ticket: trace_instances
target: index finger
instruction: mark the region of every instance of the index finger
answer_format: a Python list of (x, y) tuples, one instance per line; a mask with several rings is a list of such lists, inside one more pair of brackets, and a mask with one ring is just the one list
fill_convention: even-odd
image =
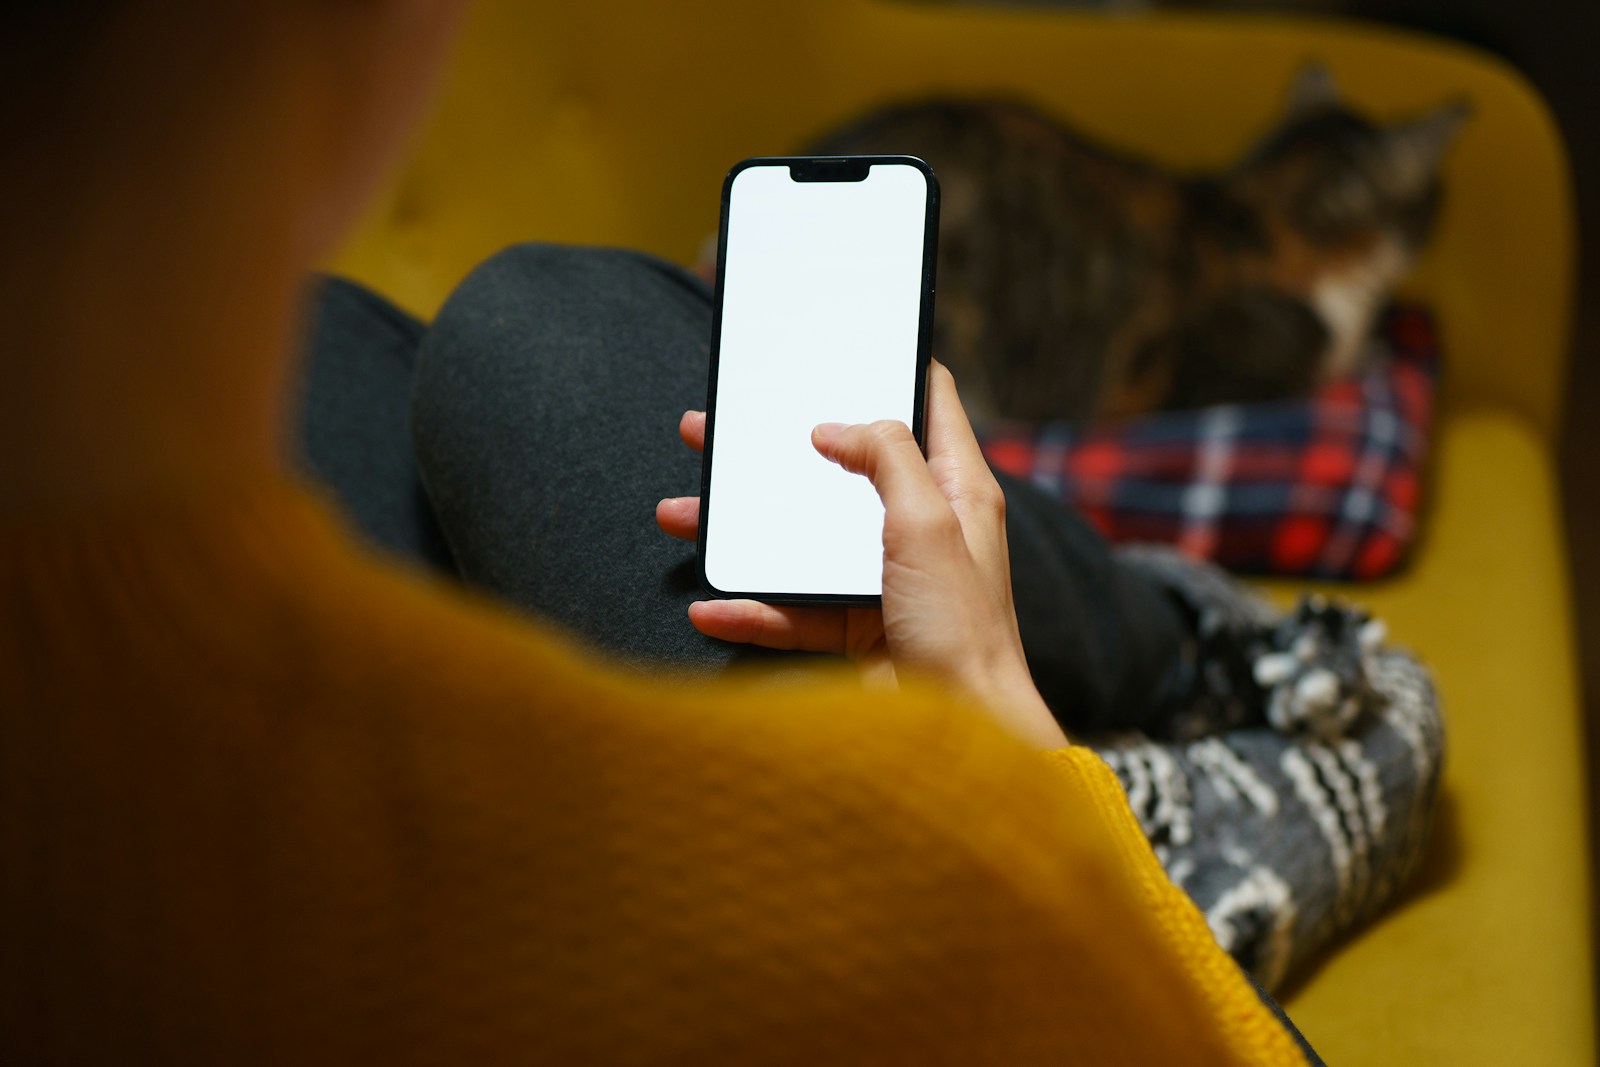
[(927, 461), (936, 481), (954, 504), (980, 487), (986, 492), (995, 483), (960, 399), (955, 380), (947, 368), (936, 361), (930, 361), (928, 384)]
[(813, 431), (813, 444), (822, 455), (853, 473), (865, 475), (875, 488), (886, 509), (886, 533), (909, 522), (922, 530), (946, 517), (954, 520), (954, 512), (934, 481), (923, 453), (906, 425), (898, 421), (884, 420), (863, 425), (822, 424)]

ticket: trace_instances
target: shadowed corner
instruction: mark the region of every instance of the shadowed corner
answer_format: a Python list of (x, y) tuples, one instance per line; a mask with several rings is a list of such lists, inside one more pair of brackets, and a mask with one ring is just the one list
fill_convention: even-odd
[(1456, 802), (1451, 792), (1444, 788), (1439, 796), (1421, 863), (1415, 873), (1392, 900), (1383, 906), (1376, 915), (1334, 939), (1306, 961), (1305, 965), (1290, 974), (1273, 995), (1280, 1003), (1291, 1004), (1328, 962), (1354, 942), (1368, 936), (1375, 930), (1394, 921), (1418, 902), (1446, 888), (1456, 881), (1463, 869), (1465, 853)]
[(1444, 788), (1440, 793), (1425, 853), (1420, 867), (1406, 886), (1402, 888), (1387, 915), (1398, 915), (1416, 902), (1448, 886), (1456, 880), (1464, 865), (1464, 848), (1456, 802), (1452, 793)]

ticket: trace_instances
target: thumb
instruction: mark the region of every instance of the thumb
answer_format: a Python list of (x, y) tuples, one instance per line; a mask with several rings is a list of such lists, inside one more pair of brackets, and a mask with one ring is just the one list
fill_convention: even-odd
[(812, 436), (813, 444), (820, 454), (853, 473), (865, 475), (876, 484), (877, 467), (884, 461), (905, 460), (896, 454), (911, 450), (921, 459), (920, 449), (905, 424), (894, 420), (883, 420), (869, 424), (824, 423), (814, 428)]
[(869, 424), (822, 424), (813, 431), (813, 444), (819, 453), (848, 471), (866, 476), (877, 492), (891, 516), (928, 515), (928, 509), (948, 510), (949, 505), (935, 483), (921, 450), (906, 424), (892, 420), (883, 420)]

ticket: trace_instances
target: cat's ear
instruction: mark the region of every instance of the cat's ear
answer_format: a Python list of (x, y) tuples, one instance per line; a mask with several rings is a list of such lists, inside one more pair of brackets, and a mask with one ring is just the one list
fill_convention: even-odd
[(1300, 69), (1290, 87), (1287, 112), (1290, 117), (1296, 117), (1336, 106), (1340, 99), (1338, 87), (1330, 70), (1321, 61), (1312, 61)]
[(1464, 99), (1458, 99), (1433, 110), (1417, 119), (1389, 127), (1385, 132), (1385, 148), (1394, 181), (1400, 189), (1421, 190), (1437, 176), (1446, 153), (1455, 141), (1472, 112), (1470, 104)]

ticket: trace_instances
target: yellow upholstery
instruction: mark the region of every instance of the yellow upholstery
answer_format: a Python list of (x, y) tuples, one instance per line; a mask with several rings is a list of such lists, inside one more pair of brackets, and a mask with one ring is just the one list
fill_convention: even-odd
[(1501, 64), (1464, 49), (1403, 35), (1326, 22), (1193, 17), (1109, 18), (1027, 9), (837, 0), (768, 5), (721, 0), (550, 5), (487, 0), (474, 16), (439, 113), (414, 160), (335, 266), (426, 315), (474, 263), (510, 241), (533, 239), (625, 245), (687, 262), (715, 226), (721, 175), (739, 157), (789, 151), (803, 138), (871, 104), (930, 90), (1025, 93), (1102, 138), (1183, 166), (1224, 163), (1276, 115), (1293, 70), (1312, 57), (1327, 62), (1351, 99), (1384, 115), (1414, 112), (1458, 94), (1471, 98), (1477, 113), (1447, 167), (1447, 203), (1435, 245), (1410, 287), (1441, 314), (1447, 379), (1429, 522), (1413, 568), (1398, 580), (1352, 592), (1391, 621), (1393, 634), (1435, 666), (1452, 730), (1440, 828), (1416, 893), (1291, 991), (1287, 1006), (1329, 1063), (1590, 1063), (1594, 1054), (1584, 788), (1568, 587), (1552, 459), (1568, 329), (1574, 231), (1564, 157), (1548, 113), (1524, 82)]
[(1447, 418), (1439, 435), (1428, 540), (1408, 574), (1380, 586), (1346, 590), (1389, 621), (1395, 639), (1419, 652), (1436, 673), (1447, 715), (1448, 747), (1439, 822), (1416, 889), (1400, 907), (1339, 950), (1286, 1000), (1290, 1013), (1330, 1064), (1592, 1064), (1593, 1026), (1582, 735), (1571, 645), (1567, 576), (1558, 518), (1557, 492), (1549, 450), (1524, 421), (1495, 411)]

